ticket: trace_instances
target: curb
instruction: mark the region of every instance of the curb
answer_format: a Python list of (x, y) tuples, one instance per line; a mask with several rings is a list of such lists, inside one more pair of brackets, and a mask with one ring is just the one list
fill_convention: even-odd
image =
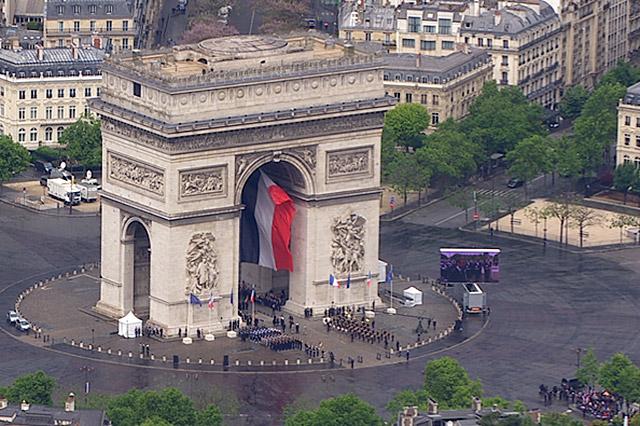
[(30, 211), (37, 214), (53, 217), (81, 218), (96, 217), (100, 216), (99, 211), (95, 213), (75, 213), (71, 214), (53, 213), (43, 210), (36, 209), (27, 205), (22, 204), (13, 202), (2, 197), (0, 197), (0, 202), (14, 207), (19, 208)]
[(403, 218), (413, 213), (429, 206), (436, 203), (444, 200), (448, 198), (446, 195), (441, 197), (437, 198), (431, 200), (426, 203), (408, 210), (408, 211), (399, 214), (399, 215), (391, 217), (385, 217), (386, 214), (380, 215), (380, 222), (387, 223), (394, 222)]

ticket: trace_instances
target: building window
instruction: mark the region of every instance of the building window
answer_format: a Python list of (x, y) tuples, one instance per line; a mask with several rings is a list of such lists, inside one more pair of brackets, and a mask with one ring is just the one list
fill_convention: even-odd
[(426, 105), (428, 101), (428, 95), (426, 94), (422, 94), (420, 98), (420, 103), (424, 105)]
[(90, 21), (90, 30), (91, 32), (95, 32), (96, 30), (96, 21)]
[(23, 100), (26, 99), (26, 91), (24, 90), (19, 90), (19, 99)]
[(37, 128), (31, 128), (30, 133), (30, 140), (31, 142), (35, 142), (37, 141), (38, 131), (37, 133)]
[(57, 111), (57, 118), (60, 119), (64, 119), (64, 106), (58, 106)]
[(408, 17), (408, 31), (413, 33), (417, 33), (420, 32), (421, 21), (421, 17)]
[(508, 74), (507, 72), (503, 72), (501, 73), (502, 77), (500, 83), (500, 84), (507, 85), (508, 83)]
[(70, 107), (69, 105), (69, 118), (76, 118), (76, 107), (75, 105), (71, 105)]
[(640, 117), (637, 117), (636, 120), (636, 127), (640, 127)]
[(436, 42), (432, 40), (422, 40), (421, 43), (421, 50), (432, 51), (432, 50), (436, 50)]
[(112, 14), (113, 12), (113, 5), (105, 5), (104, 8), (104, 12), (107, 14)]
[[(371, 33), (369, 32), (365, 32), (365, 41), (371, 41)], [(124, 42), (124, 39), (123, 40)]]
[(502, 57), (501, 65), (504, 66), (508, 66), (508, 56), (504, 55)]
[(113, 27), (112, 29), (112, 21), (108, 20), (110, 21), (106, 21), (106, 31), (112, 31)]
[[(123, 40), (122, 38), (122, 48), (125, 49), (129, 49), (129, 40), (128, 38), (124, 38)], [(369, 35), (370, 37), (370, 33), (366, 33)]]
[(25, 108), (24, 107), (20, 107), (18, 110), (18, 120), (23, 121), (25, 120), (26, 116)]
[(509, 40), (503, 40), (503, 48), (508, 49), (509, 47)]
[(432, 105), (436, 106), (439, 105), (439, 96), (437, 95), (433, 95), (432, 98)]
[(96, 90), (96, 96), (99, 97), (100, 95), (100, 87), (97, 87)]
[(402, 47), (409, 48), (415, 48), (415, 40), (413, 39), (402, 39)]
[(85, 105), (84, 110), (84, 115), (88, 117), (91, 115), (90, 107), (87, 105)]
[(5, 108), (4, 103), (1, 103), (0, 106), (0, 117), (4, 117), (5, 113)]
[(477, 41), (477, 45), (481, 47), (484, 46), (484, 39), (482, 38), (478, 38)]
[(57, 5), (56, 8), (57, 14), (60, 15), (64, 14), (64, 5)]
[(423, 31), (426, 33), (436, 33), (436, 26), (432, 25), (426, 25), (424, 26), (423, 27)]
[(454, 50), (455, 46), (453, 41), (442, 41), (442, 49), (445, 50)]
[(629, 116), (625, 116), (625, 124), (626, 126), (630, 126), (631, 124), (631, 117)]
[(88, 7), (90, 15), (91, 14), (95, 14), (97, 11), (97, 6), (95, 5), (89, 5)]
[(399, 92), (395, 92), (394, 95), (394, 96), (399, 102), (400, 98), (400, 94)]
[(38, 93), (37, 89), (32, 89), (30, 95), (32, 100), (33, 99), (37, 99), (37, 91)]
[(52, 141), (53, 137), (53, 130), (51, 127), (47, 127), (46, 129), (45, 127), (45, 141), (50, 142), (48, 141)]
[(630, 144), (630, 140), (631, 138), (629, 134), (625, 134), (624, 137), (624, 144), (625, 146), (629, 146)]
[(69, 96), (72, 98), (76, 97), (76, 90), (75, 88), (71, 88), (70, 90), (69, 88)]
[(489, 38), (487, 38), (487, 46), (490, 48), (492, 48), (492, 42), (493, 40)]
[(64, 48), (64, 39), (58, 39), (57, 47), (60, 48)]
[(346, 31), (346, 40), (349, 41), (352, 39), (352, 35), (351, 31)]
[(640, 157), (635, 157), (634, 162), (635, 167), (638, 168), (640, 167)]
[(74, 5), (73, 4), (72, 9), (73, 14), (77, 15), (80, 14), (81, 9), (80, 5)]
[(439, 34), (451, 34), (451, 19), (439, 19), (438, 22), (438, 26)]
[(133, 95), (137, 97), (141, 97), (141, 84), (139, 83), (134, 82), (133, 85)]
[(26, 132), (24, 128), (20, 128), (18, 131), (18, 141), (21, 142), (25, 142), (25, 140)]
[(46, 98), (51, 99), (52, 97), (52, 89), (46, 89)]
[(122, 23), (122, 30), (124, 31), (128, 31), (129, 29), (129, 25), (127, 24), (129, 24), (128, 20), (123, 20)]
[(59, 142), (64, 131), (64, 127), (58, 127), (57, 130), (57, 139)]
[(635, 139), (636, 139), (636, 146), (639, 147), (640, 147), (640, 135), (637, 135)]
[(58, 98), (64, 98), (64, 89), (58, 89)]
[(433, 126), (437, 126), (439, 123), (439, 113), (435, 112), (431, 114), (431, 123)]
[(58, 24), (58, 31), (63, 32), (64, 32), (64, 23), (63, 21), (59, 21)]
[(30, 119), (32, 120), (36, 120), (37, 118), (37, 107), (31, 107), (30, 110)]
[(89, 87), (84, 89), (84, 93), (85, 97), (91, 97), (92, 95), (92, 89)]
[(45, 117), (47, 120), (51, 120), (53, 118), (52, 111), (53, 110), (51, 106), (47, 106), (45, 110)]
[(405, 95), (405, 99), (406, 103), (412, 103), (412, 94), (410, 93), (406, 93)]
[(80, 31), (80, 21), (74, 21), (73, 24), (73, 30), (76, 32)]

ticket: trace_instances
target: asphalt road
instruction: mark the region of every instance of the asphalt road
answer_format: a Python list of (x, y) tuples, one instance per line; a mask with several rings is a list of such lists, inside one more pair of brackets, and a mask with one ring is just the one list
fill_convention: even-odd
[[(502, 248), (502, 282), (485, 286), (492, 312), (489, 324), (476, 338), (437, 355), (449, 354), (455, 357), (484, 384), (487, 394), (522, 400), (530, 406), (538, 406), (537, 387), (540, 383), (555, 384), (575, 371), (577, 348), (593, 347), (602, 358), (620, 350), (626, 353), (636, 362), (640, 362), (640, 313), (636, 305), (640, 297), (640, 249), (633, 249), (603, 254), (572, 254), (512, 240), (494, 240), (452, 229), (428, 227), (429, 210), (421, 210), (396, 223), (384, 225), (381, 231), (381, 257), (394, 264), (395, 271), (407, 275), (427, 274), (434, 276), (438, 271), (438, 248), (442, 246), (489, 246)], [(93, 392), (123, 392), (131, 388), (157, 388), (171, 385), (182, 389), (197, 400), (219, 403), (236, 424), (273, 424), (285, 406), (295, 401), (315, 401), (346, 392), (355, 392), (376, 406), (381, 412), (389, 398), (398, 390), (421, 386), (424, 362), (435, 355), (416, 356), (410, 363), (360, 370), (336, 370), (312, 373), (260, 374), (193, 373), (147, 369), (132, 366), (107, 364), (48, 352), (17, 341), (0, 331), (0, 385), (8, 384), (18, 375), (41, 369), (55, 376), (60, 384), (56, 400), (60, 401), (65, 393), (72, 390), (81, 396), (84, 382), (83, 365), (94, 367), (89, 376)], [(99, 251), (98, 218), (41, 217), (0, 203), (0, 308), (5, 311), (13, 304), (21, 278), (31, 282), (48, 271), (97, 260)]]

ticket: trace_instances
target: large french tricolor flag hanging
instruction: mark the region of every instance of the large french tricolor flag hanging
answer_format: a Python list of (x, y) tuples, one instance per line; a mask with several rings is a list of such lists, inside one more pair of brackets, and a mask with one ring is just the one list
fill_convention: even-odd
[(293, 261), (290, 249), (291, 229), (296, 210), (293, 202), (286, 192), (272, 181), (267, 175), (261, 171), (250, 176), (243, 192), (242, 200), (246, 210), (242, 216), (241, 237), (241, 261), (256, 264), (276, 270), (286, 270), (293, 271)]

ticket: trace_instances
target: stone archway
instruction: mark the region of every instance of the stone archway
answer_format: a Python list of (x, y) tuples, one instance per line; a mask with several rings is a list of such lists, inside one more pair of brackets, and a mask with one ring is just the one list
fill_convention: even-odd
[(129, 300), (124, 304), (131, 306), (130, 310), (141, 319), (146, 320), (150, 318), (151, 250), (150, 235), (145, 225), (140, 220), (129, 220), (125, 227), (125, 265), (129, 265), (126, 275), (125, 287), (129, 289), (125, 293), (125, 297)]

